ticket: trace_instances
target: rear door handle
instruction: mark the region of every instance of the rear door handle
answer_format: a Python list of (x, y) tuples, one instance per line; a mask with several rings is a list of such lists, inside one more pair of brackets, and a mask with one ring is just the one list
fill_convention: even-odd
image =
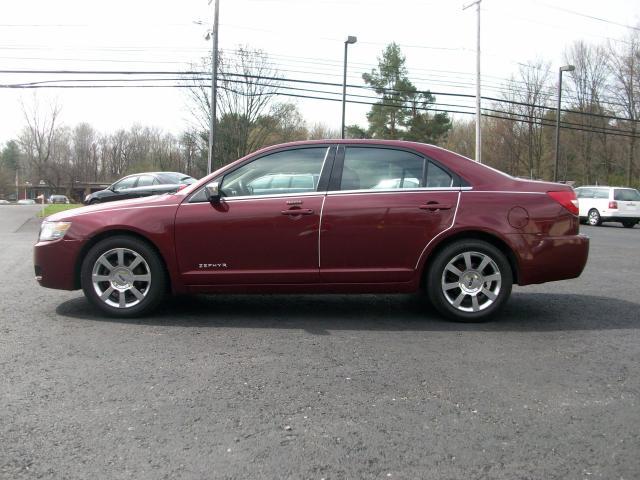
[(293, 216), (302, 215), (310, 215), (314, 213), (314, 209), (305, 209), (298, 208), (294, 209), (283, 210), (280, 212), (284, 215), (289, 215)]
[(419, 208), (425, 210), (435, 211), (440, 210), (448, 210), (452, 208), (452, 204), (445, 204), (434, 202), (429, 202), (426, 204), (420, 205)]

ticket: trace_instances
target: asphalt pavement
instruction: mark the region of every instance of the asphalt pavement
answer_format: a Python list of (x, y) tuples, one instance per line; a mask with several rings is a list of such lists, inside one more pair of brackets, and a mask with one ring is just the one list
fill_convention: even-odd
[(490, 323), (470, 325), (445, 322), (418, 295), (302, 296), (273, 295), (189, 297), (169, 299), (155, 316), (131, 321), (103, 318), (93, 310), (80, 293), (39, 288), (33, 277), (32, 250), (39, 225), (34, 207), (0, 206), (0, 474), (0, 478), (111, 479), (322, 479), (635, 479), (640, 478), (640, 228), (581, 227), (592, 239), (589, 263), (580, 279), (515, 289), (506, 311)]

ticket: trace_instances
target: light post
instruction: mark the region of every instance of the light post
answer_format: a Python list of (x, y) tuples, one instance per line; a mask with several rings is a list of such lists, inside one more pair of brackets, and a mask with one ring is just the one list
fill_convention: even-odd
[(346, 98), (346, 93), (347, 71), (347, 59), (348, 45), (357, 43), (357, 37), (353, 36), (348, 36), (346, 41), (344, 43), (344, 62), (343, 85), (342, 108), (341, 136), (343, 140), (345, 137), (345, 120)]
[(571, 65), (566, 65), (559, 68), (558, 98), (557, 103), (556, 127), (555, 150), (554, 172), (553, 181), (557, 183), (558, 175), (559, 150), (560, 142), (560, 129), (561, 107), (562, 85), (562, 80), (563, 72), (568, 71), (566, 72), (575, 71), (575, 66)]
[(27, 199), (27, 188), (31, 186), (31, 183), (29, 181), (25, 181), (24, 183), (25, 187), (24, 192), (25, 190), (24, 198)]

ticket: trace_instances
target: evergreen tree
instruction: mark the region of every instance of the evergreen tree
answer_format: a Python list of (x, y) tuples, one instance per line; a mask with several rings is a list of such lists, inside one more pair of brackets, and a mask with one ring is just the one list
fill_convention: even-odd
[(368, 135), (373, 138), (402, 139), (432, 143), (436, 143), (451, 127), (451, 123), (446, 113), (429, 114), (428, 107), (435, 102), (435, 97), (429, 92), (419, 92), (409, 79), (405, 63), (406, 59), (397, 43), (391, 43), (384, 50), (378, 61), (378, 68), (362, 75), (366, 84), (370, 85), (381, 98), (371, 109), (367, 116), (369, 124)]

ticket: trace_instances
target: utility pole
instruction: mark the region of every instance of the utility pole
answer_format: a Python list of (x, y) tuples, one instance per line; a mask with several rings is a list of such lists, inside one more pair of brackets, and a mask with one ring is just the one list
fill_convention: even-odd
[[(210, 110), (209, 150), (208, 155), (207, 174), (212, 173), (215, 145), (215, 133), (217, 109), (217, 82), (218, 60), (218, 37), (219, 15), (219, 0), (215, 0), (213, 29), (212, 32), (213, 37), (212, 46), (212, 72)], [(210, 5), (212, 0), (208, 0)]]
[(481, 154), (482, 143), (481, 140), (481, 66), (480, 60), (481, 56), (480, 43), (481, 38), (480, 33), (480, 5), (482, 0), (477, 0), (463, 7), (463, 11), (474, 5), (476, 6), (477, 14), (477, 40), (476, 63), (476, 141), (476, 152), (475, 159), (478, 163), (482, 163)]

